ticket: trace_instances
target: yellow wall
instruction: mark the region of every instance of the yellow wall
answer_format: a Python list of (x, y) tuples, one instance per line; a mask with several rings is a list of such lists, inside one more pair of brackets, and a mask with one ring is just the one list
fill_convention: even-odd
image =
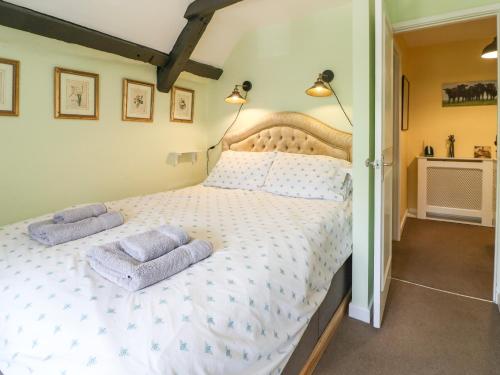
[(422, 154), (424, 144), (433, 146), (436, 156), (447, 156), (447, 138), (449, 134), (454, 134), (456, 139), (455, 152), (455, 157), (473, 157), (473, 150), (475, 145), (490, 145), (494, 153), (496, 149), (494, 145), (496, 130), (497, 107), (493, 106), (441, 107), (441, 84), (450, 83), (497, 79), (496, 60), (489, 60), (481, 59), (480, 54), (485, 45), (491, 42), (491, 38), (462, 42), (458, 42), (420, 47), (404, 48), (404, 69), (410, 80), (410, 107), (409, 130), (402, 135), (402, 143), (406, 145), (407, 191), (408, 207), (411, 211), (417, 207), (417, 156)]
[[(400, 198), (400, 215), (399, 219), (400, 223), (403, 221), (408, 209), (407, 188), (407, 159), (408, 137), (408, 131), (401, 131), (401, 124), (399, 124), (399, 170), (400, 186), (399, 190)], [(396, 38), (395, 43), (397, 49), (399, 53), (400, 61), (400, 72), (401, 76), (398, 82), (401, 84), (402, 75), (411, 79), (409, 70), (408, 51), (405, 45)]]
[[(200, 160), (194, 165), (188, 162), (172, 167), (166, 163), (167, 153), (173, 149), (204, 149), (206, 145), (206, 81), (188, 75), (177, 84), (196, 90), (194, 124), (169, 123), (169, 94), (156, 92), (154, 123), (121, 122), (122, 79), (127, 78), (156, 83), (156, 67), (85, 48), (0, 26), (0, 57), (21, 60), (20, 99), (20, 117), (0, 117), (0, 225), (13, 222), (78, 203), (112, 200), (124, 197), (161, 191), (200, 182), (205, 176), (204, 153), (200, 153)], [(56, 66), (91, 72), (100, 74), (100, 121), (56, 120), (53, 116), (53, 79)]]

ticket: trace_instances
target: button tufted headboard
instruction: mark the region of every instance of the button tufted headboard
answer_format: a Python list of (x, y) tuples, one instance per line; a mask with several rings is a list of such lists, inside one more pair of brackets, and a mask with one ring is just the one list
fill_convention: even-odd
[(352, 141), (352, 135), (335, 129), (310, 116), (295, 112), (279, 112), (271, 115), (260, 123), (239, 133), (228, 134), (223, 140), (223, 150), (264, 152), (262, 151), (277, 151), (304, 154), (326, 155), (351, 161)]

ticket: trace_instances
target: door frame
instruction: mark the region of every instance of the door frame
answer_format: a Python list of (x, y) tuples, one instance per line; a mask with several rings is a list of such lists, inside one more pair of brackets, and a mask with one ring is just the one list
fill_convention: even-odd
[(393, 43), (393, 110), (394, 114), (393, 135), (393, 220), (393, 240), (400, 241), (403, 228), (400, 217), (401, 205), (401, 193), (400, 189), (401, 185), (401, 168), (400, 141), (401, 119), (401, 88), (402, 83), (401, 54), (399, 49), (395, 43)]
[[(391, 281), (392, 260), (393, 222), (392, 218), (386, 222), (385, 212), (386, 208), (386, 189), (390, 187), (390, 202), (391, 206), (393, 202), (394, 168), (393, 163), (394, 151), (390, 150), (390, 160), (385, 159), (386, 146), (385, 127), (388, 123), (394, 125), (393, 107), (394, 103), (393, 93), (394, 79), (393, 63), (394, 41), (391, 22), (386, 10), (384, 0), (375, 0), (375, 46), (381, 46), (375, 50), (375, 156), (373, 162), (366, 164), (374, 168), (374, 218), (373, 223), (374, 227), (373, 314), (372, 324), (376, 329), (381, 327)], [(387, 100), (385, 83), (389, 77), (391, 84), (390, 90), (391, 98)], [(388, 129), (388, 133), (393, 139), (394, 131)], [(392, 216), (394, 210), (390, 207), (387, 211)], [(387, 63), (390, 63), (390, 71), (387, 75)], [(390, 169), (390, 175), (386, 176), (386, 167)], [(390, 104), (392, 111), (388, 112), (387, 104)], [(393, 148), (394, 143), (392, 138), (390, 147)], [(390, 52), (390, 59), (387, 59), (387, 52)], [(387, 39), (391, 41), (388, 47)], [(391, 113), (390, 119), (386, 114)], [(385, 243), (389, 244), (387, 248)]]
[[(497, 21), (497, 37), (500, 37), (500, 3), (487, 6), (479, 7), (427, 17), (397, 23), (393, 25), (393, 35), (403, 32), (444, 25), (447, 24), (495, 16)], [(496, 176), (497, 180), (496, 199), (495, 228), (495, 241), (493, 294), (492, 299), (494, 303), (500, 304), (500, 274), (500, 252), (499, 248), (500, 242), (500, 188), (500, 162), (497, 162), (497, 171)], [(500, 134), (500, 105), (497, 105), (497, 134)], [(497, 84), (500, 83), (500, 59), (497, 59)], [(497, 147), (497, 160), (499, 160), (499, 150)], [(375, 263), (381, 259), (374, 259)], [(398, 133), (398, 145), (399, 143), (399, 131)], [(379, 73), (375, 72), (376, 76)]]

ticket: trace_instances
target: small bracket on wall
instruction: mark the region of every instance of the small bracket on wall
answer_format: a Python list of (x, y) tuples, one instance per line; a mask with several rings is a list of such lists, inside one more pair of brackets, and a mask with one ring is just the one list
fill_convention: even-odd
[(197, 156), (200, 151), (184, 151), (182, 152), (169, 152), (167, 159), (167, 163), (173, 166), (175, 166), (179, 163), (179, 159), (183, 156), (185, 155), (189, 155), (191, 159), (191, 163), (194, 164), (197, 160)]

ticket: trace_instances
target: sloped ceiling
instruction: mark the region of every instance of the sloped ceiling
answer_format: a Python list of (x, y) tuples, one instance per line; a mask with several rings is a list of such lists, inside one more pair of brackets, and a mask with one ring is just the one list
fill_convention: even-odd
[[(183, 16), (191, 0), (143, 0), (139, 1), (107, 0), (84, 0), (80, 1), (62, 0), (6, 0), (8, 2), (59, 18), (120, 38), (165, 52), (169, 53), (187, 21)], [(284, 22), (318, 11), (325, 7), (329, 8), (351, 2), (349, 0), (245, 0), (241, 2), (216, 12), (192, 56), (192, 60), (222, 67), (233, 48), (246, 32), (270, 24)]]

